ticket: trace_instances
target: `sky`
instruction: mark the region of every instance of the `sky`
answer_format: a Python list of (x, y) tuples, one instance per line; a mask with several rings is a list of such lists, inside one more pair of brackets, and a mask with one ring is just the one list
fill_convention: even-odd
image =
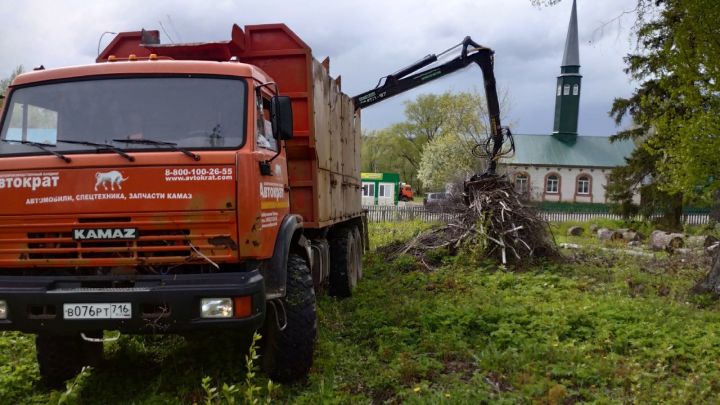
[[(466, 36), (495, 51), (495, 72), (499, 88), (510, 97), (503, 114), (515, 133), (544, 134), (552, 132), (556, 78), (559, 72), (572, 2), (564, 0), (552, 7), (534, 7), (529, 0), (365, 0), (361, 2), (347, 0), (259, 1), (233, 0), (130, 0), (114, 1), (0, 0), (0, 78), (7, 77), (18, 64), (28, 69), (40, 65), (48, 68), (93, 63), (100, 39), (102, 47), (112, 39), (113, 35), (100, 36), (106, 31), (135, 31), (142, 28), (160, 30), (162, 42), (193, 42), (229, 40), (232, 23), (243, 25), (283, 22), (294, 31), (312, 48), (314, 56), (320, 60), (331, 57), (331, 76), (342, 75), (342, 90), (351, 96), (373, 88), (379, 79), (431, 53), (438, 53), (458, 43)], [(583, 83), (580, 105), (579, 134), (584, 135), (612, 135), (618, 130), (608, 113), (614, 98), (629, 96), (635, 85), (623, 71), (623, 57), (635, 49), (631, 34), (634, 13), (622, 14), (634, 8), (635, 0), (578, 0), (578, 10), (581, 68)], [(483, 91), (480, 69), (472, 66), (452, 75), (370, 107), (362, 112), (363, 129), (380, 129), (403, 120), (404, 103), (422, 94), (449, 91)]]

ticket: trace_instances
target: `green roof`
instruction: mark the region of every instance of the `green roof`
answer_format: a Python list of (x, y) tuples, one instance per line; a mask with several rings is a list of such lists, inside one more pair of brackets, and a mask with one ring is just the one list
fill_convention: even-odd
[(625, 164), (625, 157), (629, 157), (635, 147), (633, 142), (629, 140), (610, 142), (608, 137), (600, 136), (577, 136), (576, 142), (572, 144), (563, 142), (551, 135), (529, 135), (519, 134), (514, 136), (516, 151), (513, 157), (502, 160), (501, 163), (520, 165), (532, 165), (590, 167), (613, 167)]

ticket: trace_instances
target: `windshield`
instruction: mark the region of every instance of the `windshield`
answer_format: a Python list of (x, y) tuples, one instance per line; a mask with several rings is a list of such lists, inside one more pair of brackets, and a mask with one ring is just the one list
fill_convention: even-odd
[(57, 151), (83, 151), (96, 148), (92, 146), (67, 143), (61, 141), (80, 141), (113, 144), (125, 150), (152, 149), (169, 149), (167, 145), (145, 143), (113, 142), (113, 140), (147, 140), (174, 143), (180, 147), (197, 149), (218, 148), (237, 148), (244, 143), (246, 103), (246, 85), (242, 79), (187, 77), (144, 77), (100, 79), (45, 84), (14, 89), (8, 101), (8, 109), (0, 135), (0, 154), (35, 153), (47, 153), (22, 142), (42, 143)]

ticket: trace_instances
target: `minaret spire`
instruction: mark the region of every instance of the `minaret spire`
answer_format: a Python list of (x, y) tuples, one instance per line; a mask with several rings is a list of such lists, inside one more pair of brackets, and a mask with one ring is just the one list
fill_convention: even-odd
[(580, 67), (577, 10), (576, 0), (573, 1), (561, 67), (561, 73), (557, 80), (554, 127), (553, 135), (564, 142), (571, 143), (575, 142), (577, 135), (580, 88), (582, 77), (579, 73)]
[(580, 66), (579, 52), (578, 29), (577, 17), (576, 2), (577, 1), (573, 0), (571, 15), (566, 39), (563, 57), (561, 66)]

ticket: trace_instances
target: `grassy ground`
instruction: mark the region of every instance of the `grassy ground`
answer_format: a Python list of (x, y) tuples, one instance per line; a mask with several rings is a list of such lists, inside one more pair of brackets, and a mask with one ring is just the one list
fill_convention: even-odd
[[(688, 290), (707, 268), (703, 260), (625, 257), (593, 248), (576, 251), (564, 264), (548, 264), (510, 273), (466, 256), (443, 258), (445, 265), (432, 273), (421, 271), (412, 258), (401, 258), (392, 263), (376, 252), (365, 256), (365, 276), (352, 299), (338, 300), (323, 296), (319, 302), (320, 326), (315, 364), (307, 383), (280, 387), (273, 396), (277, 401), (299, 403), (477, 403), (484, 402), (511, 403), (642, 402), (700, 403), (714, 401), (720, 394), (720, 306), (707, 297), (689, 295)], [(213, 385), (243, 381), (245, 363), (232, 338), (212, 339), (149, 338), (125, 338), (106, 348), (106, 364), (85, 374), (66, 396), (87, 403), (202, 403), (206, 395), (200, 381), (207, 375)], [(40, 389), (31, 336), (5, 332), (0, 339), (0, 403), (57, 402), (63, 393)], [(372, 248), (412, 236), (426, 224), (373, 225)], [(257, 376), (254, 385), (265, 387), (263, 376)]]

